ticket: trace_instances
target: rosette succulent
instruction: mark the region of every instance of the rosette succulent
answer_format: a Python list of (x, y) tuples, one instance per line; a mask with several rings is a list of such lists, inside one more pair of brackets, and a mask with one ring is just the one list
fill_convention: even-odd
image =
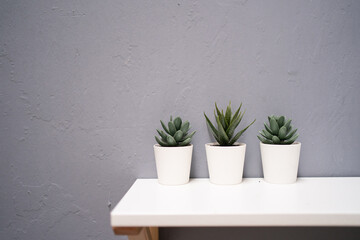
[(259, 131), (260, 135), (258, 136), (257, 136), (260, 141), (265, 144), (292, 144), (298, 138), (297, 129), (292, 130), (291, 119), (287, 119), (286, 120), (284, 116), (275, 116), (273, 115), (268, 117), (269, 123), (269, 125), (265, 123), (264, 124), (265, 129), (261, 131)]
[(155, 136), (156, 141), (162, 146), (167, 147), (182, 146), (186, 146), (190, 144), (193, 136), (195, 133), (195, 131), (189, 134), (188, 133), (188, 132), (190, 128), (190, 124), (188, 121), (182, 122), (182, 120), (180, 117), (176, 117), (173, 121), (172, 116), (170, 116), (170, 120), (168, 123), (168, 127), (160, 120), (162, 127), (164, 131), (156, 129), (159, 134), (161, 138), (157, 136)]
[(221, 146), (232, 146), (240, 137), (256, 120), (256, 119), (246, 127), (234, 135), (235, 130), (240, 123), (245, 113), (240, 111), (242, 106), (242, 102), (234, 115), (232, 112), (231, 107), (231, 102), (230, 102), (224, 114), (223, 110), (219, 110), (215, 102), (215, 108), (214, 113), (217, 125), (217, 128), (214, 126), (205, 113), (204, 114), (207, 123), (215, 139), (219, 144)]

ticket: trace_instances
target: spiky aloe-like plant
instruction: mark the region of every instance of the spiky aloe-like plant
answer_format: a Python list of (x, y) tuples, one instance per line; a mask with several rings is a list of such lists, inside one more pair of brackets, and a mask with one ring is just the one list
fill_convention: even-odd
[(265, 122), (264, 125), (265, 129), (261, 131), (259, 131), (260, 135), (261, 136), (257, 136), (259, 140), (263, 143), (268, 144), (292, 144), (297, 139), (299, 135), (294, 133), (296, 133), (297, 129), (292, 130), (291, 122), (292, 120), (291, 119), (287, 119), (286, 120), (284, 116), (277, 116), (271, 115), (273, 116), (268, 116), (269, 124), (268, 126)]
[(256, 119), (246, 127), (236, 134), (234, 136), (235, 129), (240, 123), (245, 113), (240, 111), (242, 106), (242, 102), (233, 116), (232, 112), (231, 107), (231, 102), (230, 102), (224, 115), (223, 110), (219, 110), (215, 102), (215, 108), (214, 113), (217, 125), (217, 128), (213, 125), (205, 113), (204, 114), (207, 124), (211, 130), (212, 133), (215, 139), (219, 144), (221, 146), (232, 146), (240, 137), (256, 120)]
[(160, 120), (162, 126), (164, 130), (165, 131), (159, 130), (157, 128), (157, 131), (161, 137), (161, 139), (156, 136), (155, 137), (156, 141), (162, 146), (166, 147), (181, 146), (186, 146), (190, 144), (192, 139), (192, 137), (195, 133), (197, 131), (191, 132), (193, 133), (188, 134), (188, 130), (190, 129), (190, 124), (188, 121), (182, 122), (182, 120), (180, 117), (176, 117), (173, 121), (172, 116), (170, 116), (170, 120), (168, 123), (168, 127)]

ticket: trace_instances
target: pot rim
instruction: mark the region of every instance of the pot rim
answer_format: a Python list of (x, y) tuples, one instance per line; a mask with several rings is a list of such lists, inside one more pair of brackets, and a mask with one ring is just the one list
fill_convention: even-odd
[(236, 145), (226, 146), (220, 146), (218, 142), (210, 142), (212, 143), (207, 143), (204, 145), (209, 147), (224, 148), (228, 148), (241, 147), (246, 146), (246, 144), (241, 142), (237, 142), (233, 143)]
[(185, 145), (187, 146), (162, 146), (159, 144), (154, 144), (153, 146), (157, 148), (184, 148), (193, 147), (193, 144)]
[(296, 146), (301, 145), (301, 142), (295, 141), (294, 143), (290, 144), (268, 144), (262, 143), (260, 140), (260, 145), (268, 146), (273, 147), (283, 147)]

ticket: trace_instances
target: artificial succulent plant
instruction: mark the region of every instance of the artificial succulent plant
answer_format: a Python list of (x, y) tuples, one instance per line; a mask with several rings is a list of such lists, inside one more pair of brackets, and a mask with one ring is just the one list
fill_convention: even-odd
[(173, 121), (172, 116), (170, 116), (170, 120), (168, 123), (168, 127), (160, 120), (162, 127), (164, 131), (156, 129), (159, 134), (161, 138), (155, 136), (156, 141), (162, 146), (167, 147), (182, 146), (186, 146), (190, 144), (193, 136), (195, 133), (195, 131), (189, 134), (188, 133), (188, 132), (190, 128), (190, 124), (188, 121), (182, 122), (182, 120), (180, 117), (176, 117)]
[(287, 119), (283, 116), (275, 116), (273, 115), (268, 117), (269, 122), (269, 126), (265, 123), (264, 122), (264, 126), (266, 128), (261, 131), (259, 131), (260, 135), (261, 136), (257, 136), (260, 141), (265, 144), (292, 144), (298, 138), (297, 129), (292, 130), (291, 119)]
[(231, 102), (230, 102), (224, 114), (223, 110), (220, 111), (215, 102), (215, 108), (214, 113), (217, 125), (217, 128), (214, 126), (205, 113), (204, 114), (207, 123), (215, 139), (219, 144), (221, 146), (232, 146), (240, 137), (256, 120), (256, 119), (246, 127), (234, 135), (236, 128), (240, 123), (246, 111), (241, 112), (242, 102), (234, 115), (232, 112), (231, 107)]

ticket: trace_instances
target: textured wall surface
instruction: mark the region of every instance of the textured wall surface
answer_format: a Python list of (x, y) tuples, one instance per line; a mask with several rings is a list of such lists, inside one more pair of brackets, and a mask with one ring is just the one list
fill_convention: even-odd
[[(269, 114), (283, 114), (293, 119), (294, 126), (299, 128), (302, 151), (299, 169), (299, 176), (360, 176), (360, 93), (360, 1), (234, 1), (230, 0), (194, 1), (94, 1), (59, 1), (55, 0), (17, 1), (2, 0), (0, 4), (0, 183), (0, 239), (77, 239), (126, 239), (113, 236), (109, 223), (109, 212), (137, 178), (156, 178), (153, 150), (155, 128), (160, 127), (159, 119), (167, 120), (170, 114), (189, 120), (197, 133), (193, 139), (194, 151), (191, 177), (208, 177), (204, 144), (211, 141), (202, 112), (212, 113), (215, 100), (224, 108), (230, 99), (235, 107), (242, 101), (247, 110), (243, 125), (256, 118), (256, 123), (239, 139), (247, 144), (244, 177), (262, 177), (259, 145), (256, 134)], [(359, 229), (295, 228), (238, 228), (205, 230), (201, 228), (179, 229), (161, 229), (162, 239), (233, 239), (244, 235), (248, 239), (287, 239), (296, 237), (302, 239), (354, 239), (360, 235)]]

